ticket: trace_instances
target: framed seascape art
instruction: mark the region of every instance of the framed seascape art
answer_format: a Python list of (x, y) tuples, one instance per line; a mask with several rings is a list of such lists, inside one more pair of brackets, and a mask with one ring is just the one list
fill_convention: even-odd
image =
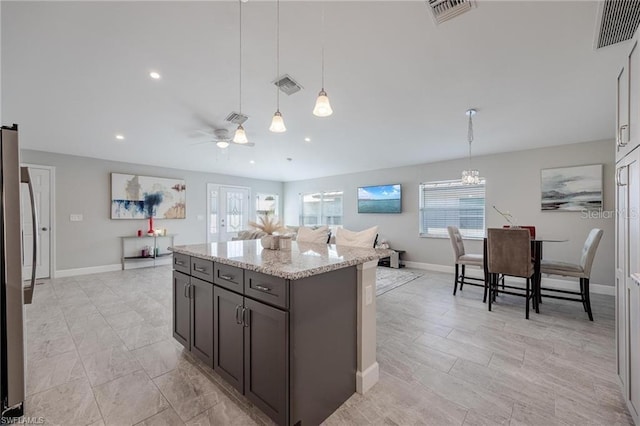
[(603, 168), (601, 164), (548, 169), (541, 170), (541, 211), (577, 211), (602, 209), (603, 200)]
[(180, 179), (171, 179), (127, 174), (111, 173), (111, 219), (145, 219), (150, 217), (162, 219), (186, 219), (186, 188), (185, 181)]

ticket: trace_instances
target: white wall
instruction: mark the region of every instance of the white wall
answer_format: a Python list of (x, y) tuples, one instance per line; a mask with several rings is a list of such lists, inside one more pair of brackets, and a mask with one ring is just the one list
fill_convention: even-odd
[[(282, 201), (283, 186), (281, 182), (252, 179), (218, 174), (197, 172), (118, 162), (29, 150), (23, 150), (21, 159), (24, 163), (55, 166), (56, 192), (55, 217), (56, 237), (57, 271), (120, 264), (120, 236), (134, 235), (138, 229), (148, 229), (148, 220), (110, 220), (110, 172), (185, 179), (187, 188), (186, 219), (154, 220), (154, 227), (167, 228), (168, 232), (177, 234), (175, 244), (192, 244), (206, 242), (206, 183), (215, 183), (250, 187), (252, 196), (259, 192), (279, 194)], [(70, 222), (69, 214), (83, 214), (83, 222)]]
[[(546, 168), (592, 164), (604, 164), (604, 210), (609, 212), (614, 209), (615, 196), (613, 176), (614, 172), (614, 144), (611, 140), (477, 157), (473, 158), (473, 164), (487, 180), (486, 195), (486, 227), (502, 226), (506, 222), (491, 206), (510, 211), (521, 225), (535, 225), (541, 237), (568, 238), (567, 243), (547, 243), (544, 247), (544, 257), (574, 262), (578, 261), (581, 248), (589, 231), (595, 227), (603, 228), (604, 235), (597, 253), (592, 274), (592, 283), (614, 285), (614, 219), (612, 214), (609, 219), (583, 219), (580, 212), (541, 212), (540, 207), (540, 170)], [(420, 182), (459, 179), (461, 170), (467, 167), (467, 160), (456, 160), (420, 165), (371, 171), (302, 181), (284, 183), (285, 201), (284, 217), (287, 224), (298, 224), (299, 193), (326, 190), (344, 190), (344, 227), (359, 230), (375, 225), (379, 226), (380, 237), (389, 241), (392, 247), (406, 250), (405, 259), (416, 262), (443, 265), (452, 265), (452, 250), (448, 239), (421, 238), (418, 234), (419, 210), (418, 186)], [(403, 214), (358, 214), (356, 200), (358, 186), (401, 183), (403, 188)], [(478, 241), (466, 241), (467, 251), (480, 253), (483, 245)]]

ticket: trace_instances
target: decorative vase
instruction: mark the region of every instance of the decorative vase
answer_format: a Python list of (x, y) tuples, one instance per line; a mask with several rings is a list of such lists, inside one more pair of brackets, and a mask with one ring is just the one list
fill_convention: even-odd
[(149, 231), (148, 229), (147, 234), (152, 234), (154, 233), (153, 226), (153, 216), (149, 216)]
[(268, 234), (270, 235), (266, 235), (261, 238), (261, 245), (266, 249), (274, 250), (278, 250), (279, 248), (279, 237), (277, 236), (272, 235)]

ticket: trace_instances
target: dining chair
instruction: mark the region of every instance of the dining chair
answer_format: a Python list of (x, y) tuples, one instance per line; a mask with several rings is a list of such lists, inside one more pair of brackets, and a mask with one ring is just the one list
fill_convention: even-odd
[(536, 227), (534, 226), (527, 226), (525, 225), (514, 227), (510, 225), (503, 225), (503, 228), (515, 228), (513, 229), (521, 228), (529, 230), (531, 238), (531, 239), (535, 239), (536, 235)]
[[(466, 276), (466, 265), (478, 267), (484, 270), (484, 259), (482, 254), (467, 254), (464, 245), (461, 233), (457, 227), (448, 225), (447, 229), (453, 249), (454, 257), (455, 271), (453, 295), (456, 295), (458, 284), (460, 285), (460, 290), (462, 290), (464, 284), (484, 287), (484, 291), (483, 302), (486, 302), (487, 294), (487, 279), (486, 274), (483, 279)], [(481, 284), (472, 281), (479, 281), (483, 283)]]
[(575, 291), (563, 290), (548, 288), (542, 288), (542, 290), (553, 292), (580, 296), (580, 299), (546, 294), (542, 295), (543, 297), (582, 302), (585, 313), (586, 311), (591, 322), (593, 317), (590, 301), (590, 297), (589, 284), (592, 267), (596, 251), (603, 234), (603, 229), (594, 228), (589, 233), (582, 249), (579, 263), (576, 264), (553, 260), (541, 259), (541, 273), (545, 274), (579, 278), (580, 291)]
[[(524, 296), (526, 301), (525, 310), (525, 317), (529, 320), (530, 299), (537, 311), (536, 285), (532, 286), (534, 271), (534, 265), (531, 260), (531, 239), (529, 230), (525, 229), (493, 228), (489, 228), (487, 242), (487, 259), (489, 278), (489, 287), (488, 310), (490, 311), (498, 293), (508, 294), (518, 296)], [(507, 276), (524, 278), (526, 282), (525, 288), (511, 285), (503, 285), (503, 288), (498, 287), (498, 278), (500, 274)]]

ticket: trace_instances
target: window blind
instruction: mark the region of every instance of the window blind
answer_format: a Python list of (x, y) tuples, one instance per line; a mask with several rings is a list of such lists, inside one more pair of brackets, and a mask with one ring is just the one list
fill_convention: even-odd
[(447, 226), (457, 226), (464, 238), (483, 238), (485, 231), (485, 180), (481, 179), (479, 185), (467, 185), (458, 180), (452, 181), (429, 182), (420, 184), (420, 236), (427, 237), (448, 238)]

